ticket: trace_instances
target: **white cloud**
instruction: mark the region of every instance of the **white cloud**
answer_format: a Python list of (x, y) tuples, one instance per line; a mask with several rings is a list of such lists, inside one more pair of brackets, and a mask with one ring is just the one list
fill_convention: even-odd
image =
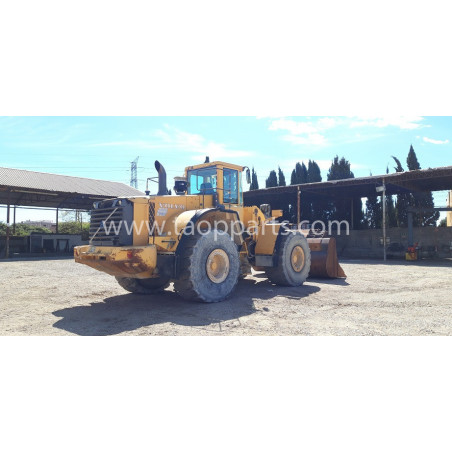
[(199, 160), (200, 156), (209, 156), (210, 160), (212, 161), (224, 158), (246, 157), (254, 155), (251, 151), (229, 149), (225, 144), (208, 140), (201, 135), (187, 132), (178, 129), (167, 125), (164, 130), (155, 130), (154, 135), (160, 139), (165, 144), (170, 147), (178, 149), (188, 152), (194, 152), (192, 159)]
[(322, 117), (314, 121), (294, 121), (296, 120), (282, 118), (271, 121), (269, 128), (269, 130), (274, 131), (282, 130), (290, 133), (281, 137), (286, 141), (296, 144), (323, 145), (327, 144), (327, 139), (321, 132), (323, 132), (337, 126), (340, 119), (327, 117)]
[(417, 129), (421, 127), (426, 127), (422, 123), (424, 118), (419, 116), (406, 117), (400, 116), (394, 116), (392, 117), (360, 117), (352, 118), (351, 117), (352, 121), (350, 125), (351, 128), (360, 127), (374, 127), (378, 128), (393, 127), (397, 127), (404, 130), (412, 130)]
[(193, 153), (192, 158), (198, 162), (200, 157), (209, 156), (211, 161), (225, 158), (246, 157), (251, 156), (255, 153), (249, 151), (229, 149), (225, 144), (209, 140), (198, 134), (189, 133), (165, 124), (164, 129), (154, 130), (151, 134), (152, 139), (146, 140), (131, 140), (104, 142), (91, 144), (92, 147), (121, 147), (131, 149), (149, 149), (174, 150)]
[(438, 145), (447, 144), (449, 143), (449, 141), (448, 139), (444, 140), (437, 140), (426, 137), (423, 137), (423, 141), (429, 143)]
[(303, 144), (322, 145), (326, 144), (326, 139), (323, 135), (316, 133), (312, 133), (314, 134), (309, 134), (305, 136), (291, 135), (284, 135), (283, 138), (284, 140), (289, 142), (293, 144)]
[[(282, 139), (296, 145), (326, 146), (333, 144), (344, 144), (371, 140), (384, 135), (384, 129), (391, 127), (398, 128), (402, 130), (414, 130), (431, 126), (424, 124), (424, 117), (418, 116), (388, 116), (384, 117), (368, 116), (356, 116), (352, 117), (307, 117), (301, 120), (296, 120), (288, 118), (283, 118), (273, 119), (270, 121), (269, 130), (274, 131), (285, 131), (289, 133), (281, 136)], [(353, 133), (352, 129), (358, 130), (366, 128), (362, 133)]]
[(273, 120), (270, 125), (269, 130), (284, 130), (289, 131), (292, 135), (308, 134), (317, 132), (317, 128), (314, 127), (311, 122), (301, 122), (303, 121), (298, 122), (290, 119), (280, 119), (276, 120)]

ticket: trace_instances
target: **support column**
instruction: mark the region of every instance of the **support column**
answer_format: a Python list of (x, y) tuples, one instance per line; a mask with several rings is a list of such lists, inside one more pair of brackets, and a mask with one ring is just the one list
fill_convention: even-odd
[(297, 228), (300, 227), (301, 217), (301, 195), (300, 188), (298, 185), (297, 190)]
[(6, 239), (5, 254), (5, 258), (8, 259), (9, 257), (10, 233), (10, 192), (8, 195), (7, 212), (7, 216), (6, 235)]
[(14, 205), (13, 210), (13, 236), (15, 235), (16, 231), (16, 205)]
[(60, 209), (56, 208), (56, 234), (60, 233), (59, 232), (59, 210)]
[(386, 250), (386, 187), (384, 182), (383, 184), (382, 202), (383, 204), (383, 241), (384, 261), (388, 260), (387, 259)]

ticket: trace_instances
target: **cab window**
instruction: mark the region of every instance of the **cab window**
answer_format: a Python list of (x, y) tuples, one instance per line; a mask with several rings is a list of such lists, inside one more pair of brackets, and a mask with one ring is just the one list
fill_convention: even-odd
[(239, 186), (238, 171), (226, 168), (223, 168), (223, 191), (224, 189), (223, 201), (224, 203), (239, 204)]
[(196, 170), (188, 171), (188, 180), (189, 184), (188, 189), (188, 194), (194, 195), (198, 194), (202, 194), (207, 195), (216, 193), (217, 183), (217, 175), (216, 168), (214, 167), (212, 168), (208, 168)]

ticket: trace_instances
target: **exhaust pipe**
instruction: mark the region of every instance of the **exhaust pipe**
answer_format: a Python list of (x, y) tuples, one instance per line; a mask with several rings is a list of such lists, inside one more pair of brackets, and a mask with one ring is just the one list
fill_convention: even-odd
[(158, 183), (159, 187), (157, 195), (160, 196), (168, 195), (167, 184), (166, 176), (166, 172), (163, 166), (157, 161), (155, 161), (155, 167), (158, 173), (159, 180)]

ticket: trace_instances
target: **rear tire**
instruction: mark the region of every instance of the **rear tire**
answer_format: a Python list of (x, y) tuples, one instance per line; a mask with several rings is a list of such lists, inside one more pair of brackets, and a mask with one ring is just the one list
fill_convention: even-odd
[(300, 232), (291, 232), (279, 237), (275, 253), (276, 261), (276, 267), (270, 267), (265, 269), (268, 278), (272, 283), (283, 286), (290, 286), (294, 287), (302, 285), (306, 280), (309, 274), (311, 263), (311, 255), (309, 246), (305, 237)]
[(192, 236), (187, 236), (180, 252), (180, 264), (179, 279), (174, 282), (174, 290), (185, 299), (207, 302), (219, 302), (228, 297), (234, 290), (237, 284), (240, 271), (240, 262), (237, 247), (228, 234), (222, 231), (213, 230), (202, 234), (196, 234)]
[(121, 287), (130, 292), (136, 294), (153, 294), (161, 292), (169, 286), (170, 280), (169, 278), (160, 277), (156, 278), (142, 279), (122, 277), (115, 277)]

